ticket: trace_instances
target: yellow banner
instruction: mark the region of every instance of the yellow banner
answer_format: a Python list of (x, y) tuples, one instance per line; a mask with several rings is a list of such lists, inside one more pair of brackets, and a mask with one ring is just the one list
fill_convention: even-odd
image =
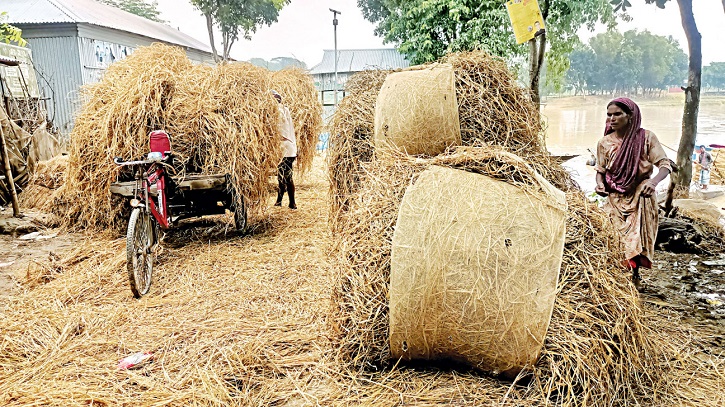
[(512, 25), (515, 37), (518, 44), (524, 43), (545, 32), (544, 20), (541, 14), (537, 0), (510, 0), (506, 2), (506, 6)]

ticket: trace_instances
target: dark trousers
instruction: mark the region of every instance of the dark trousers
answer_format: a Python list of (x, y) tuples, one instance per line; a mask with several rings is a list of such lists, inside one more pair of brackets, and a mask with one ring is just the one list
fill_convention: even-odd
[(293, 163), (297, 157), (284, 157), (278, 166), (278, 171), (277, 175), (279, 188), (276, 204), (281, 205), (282, 199), (286, 191), (289, 197), (289, 204), (290, 208), (295, 208), (296, 206), (294, 194), (295, 194), (295, 187), (293, 181)]

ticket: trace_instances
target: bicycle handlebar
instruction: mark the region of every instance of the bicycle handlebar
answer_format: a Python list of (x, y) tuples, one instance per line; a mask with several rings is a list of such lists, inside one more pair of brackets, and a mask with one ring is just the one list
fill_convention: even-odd
[(123, 161), (121, 157), (114, 157), (113, 161), (116, 165), (121, 166), (145, 165), (156, 163), (166, 164), (166, 161), (171, 157), (171, 153), (161, 159), (157, 159), (151, 160), (147, 159), (145, 160)]

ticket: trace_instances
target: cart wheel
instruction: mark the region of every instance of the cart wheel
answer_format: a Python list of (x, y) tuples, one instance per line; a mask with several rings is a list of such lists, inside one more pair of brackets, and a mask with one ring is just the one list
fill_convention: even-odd
[(135, 298), (139, 298), (148, 292), (151, 284), (154, 256), (151, 249), (154, 243), (153, 232), (153, 225), (148, 213), (144, 210), (140, 208), (135, 208), (132, 212), (129, 221), (126, 240), (127, 262), (127, 267), (128, 277), (131, 289)]
[(247, 228), (247, 210), (245, 202), (243, 196), (241, 199), (241, 208), (234, 208), (234, 217), (235, 227), (237, 231), (244, 233)]

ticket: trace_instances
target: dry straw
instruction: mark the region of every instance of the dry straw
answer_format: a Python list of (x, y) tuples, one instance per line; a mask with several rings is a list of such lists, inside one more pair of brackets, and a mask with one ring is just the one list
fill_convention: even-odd
[(339, 220), (346, 210), (349, 204), (349, 196), (356, 191), (363, 175), (361, 164), (372, 160), (374, 129), (375, 103), (378, 93), (391, 70), (369, 70), (356, 73), (348, 79), (345, 89), (346, 95), (338, 105), (330, 126), (330, 133), (329, 146), (327, 158), (330, 182), (330, 224), (334, 229)]
[(295, 163), (302, 173), (310, 172), (317, 145), (317, 141), (322, 128), (322, 107), (312, 77), (304, 70), (295, 67), (291, 67), (272, 73), (272, 87), (281, 94), (284, 104), (289, 108), (294, 124), (297, 141), (298, 155)]
[[(672, 321), (647, 316), (625, 271), (618, 266), (616, 259), (622, 255), (620, 244), (605, 214), (578, 192), (572, 192), (567, 195), (568, 207), (567, 234), (558, 287), (558, 293), (542, 356), (536, 366), (529, 370), (531, 381), (522, 389), (522, 397), (542, 403), (552, 402), (556, 405), (623, 405), (635, 401), (650, 406), (659, 396), (684, 403), (689, 388), (673, 386), (668, 380), (698, 374), (711, 386), (722, 372), (708, 370), (695, 359), (680, 359), (683, 351), (694, 352), (672, 327), (662, 328)], [(496, 150), (485, 148), (471, 148), (464, 154), (443, 155), (429, 159), (417, 159), (398, 153), (386, 153), (364, 166), (367, 176), (355, 196), (337, 239), (339, 252), (336, 288), (334, 293), (332, 327), (339, 350), (340, 362), (365, 371), (376, 370), (391, 364), (388, 337), (388, 294), (392, 237), (400, 203), (408, 186), (415, 182), (419, 174), (431, 165), (446, 166), (481, 173), (520, 185), (527, 185), (520, 168), (496, 159)], [(705, 387), (698, 387), (698, 397), (714, 397)]]
[(53, 208), (53, 202), (54, 196), (59, 188), (63, 185), (63, 180), (68, 161), (68, 156), (64, 155), (59, 155), (48, 160), (38, 162), (28, 184), (19, 195), (21, 208), (36, 209), (46, 212), (51, 212)]
[[(263, 212), (268, 191), (268, 178), (281, 158), (280, 141), (278, 135), (279, 115), (275, 99), (271, 97), (272, 76), (268, 70), (245, 63), (226, 64), (214, 67), (192, 65), (182, 49), (156, 44), (138, 50), (127, 58), (108, 67), (101, 82), (84, 89), (85, 102), (76, 119), (70, 146), (70, 158), (65, 184), (56, 200), (56, 212), (71, 226), (95, 227), (122, 226), (126, 220), (119, 216), (124, 206), (108, 192), (118, 170), (112, 162), (114, 156), (136, 160), (148, 153), (148, 135), (151, 130), (164, 129), (170, 134), (173, 150), (177, 157), (176, 176), (183, 177), (187, 171), (205, 174), (229, 173), (231, 193), (238, 199), (244, 198), (252, 214)], [(300, 121), (308, 120), (312, 123), (299, 123), (301, 130), (298, 140), (306, 157), (316, 140), (319, 106), (310, 100), (311, 84), (296, 73), (294, 79), (284, 79), (289, 94), (298, 94), (301, 101), (294, 109)]]

